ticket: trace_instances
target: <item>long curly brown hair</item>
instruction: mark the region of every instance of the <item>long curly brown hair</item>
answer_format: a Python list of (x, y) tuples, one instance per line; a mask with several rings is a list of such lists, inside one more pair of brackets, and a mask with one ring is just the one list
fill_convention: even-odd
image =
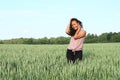
[(82, 22), (76, 18), (72, 18), (70, 21), (70, 35), (73, 36), (74, 36), (76, 32), (77, 31), (73, 29), (72, 26), (72, 21), (75, 21), (80, 24), (81, 28), (83, 28)]

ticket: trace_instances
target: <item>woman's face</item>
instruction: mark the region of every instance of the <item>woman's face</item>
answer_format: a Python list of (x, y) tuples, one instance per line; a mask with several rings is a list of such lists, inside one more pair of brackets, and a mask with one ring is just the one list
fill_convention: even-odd
[(72, 21), (72, 28), (75, 30), (77, 30), (79, 26), (79, 23), (75, 22), (77, 21)]

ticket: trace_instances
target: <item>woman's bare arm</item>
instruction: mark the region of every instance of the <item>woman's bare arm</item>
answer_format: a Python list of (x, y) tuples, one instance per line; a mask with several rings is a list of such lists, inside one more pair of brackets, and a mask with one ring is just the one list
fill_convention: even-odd
[(86, 31), (85, 30), (81, 30), (79, 33), (75, 33), (74, 38), (75, 39), (77, 39), (82, 38), (86, 36)]
[(66, 34), (70, 35), (70, 24), (68, 24), (65, 31)]

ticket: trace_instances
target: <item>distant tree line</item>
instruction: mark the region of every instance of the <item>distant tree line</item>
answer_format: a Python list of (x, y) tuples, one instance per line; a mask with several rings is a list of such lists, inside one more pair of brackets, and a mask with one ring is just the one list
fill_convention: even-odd
[(87, 34), (85, 41), (85, 43), (105, 43), (116, 42), (120, 42), (120, 32), (116, 33), (115, 31), (114, 33), (110, 32), (111, 33), (103, 33), (100, 35), (99, 36), (95, 34)]
[[(70, 40), (70, 37), (65, 37), (62, 36), (58, 37), (54, 38), (56, 37), (47, 38), (47, 37), (37, 39), (31, 38), (19, 38), (7, 40), (0, 40), (0, 44), (68, 44)], [(99, 36), (95, 34), (91, 34), (89, 33), (87, 34), (85, 39), (85, 43), (105, 43), (116, 42), (120, 42), (120, 32), (116, 33), (115, 31), (114, 33), (110, 32), (111, 33), (103, 33), (100, 35)]]
[(54, 37), (48, 38), (46, 37), (37, 39), (31, 38), (19, 38), (7, 40), (0, 40), (0, 44), (68, 44), (70, 39), (70, 37), (65, 37), (61, 36), (56, 38)]

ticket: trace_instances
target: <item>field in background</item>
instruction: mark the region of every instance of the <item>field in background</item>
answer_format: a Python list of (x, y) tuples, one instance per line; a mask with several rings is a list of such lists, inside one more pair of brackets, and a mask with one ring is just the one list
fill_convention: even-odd
[(84, 54), (83, 59), (81, 62), (77, 62), (74, 64), (68, 64), (66, 61), (66, 51), (67, 45), (9, 45), (0, 45), (0, 80), (120, 80), (120, 43), (102, 43), (100, 44), (85, 44), (84, 47), (83, 56)]

